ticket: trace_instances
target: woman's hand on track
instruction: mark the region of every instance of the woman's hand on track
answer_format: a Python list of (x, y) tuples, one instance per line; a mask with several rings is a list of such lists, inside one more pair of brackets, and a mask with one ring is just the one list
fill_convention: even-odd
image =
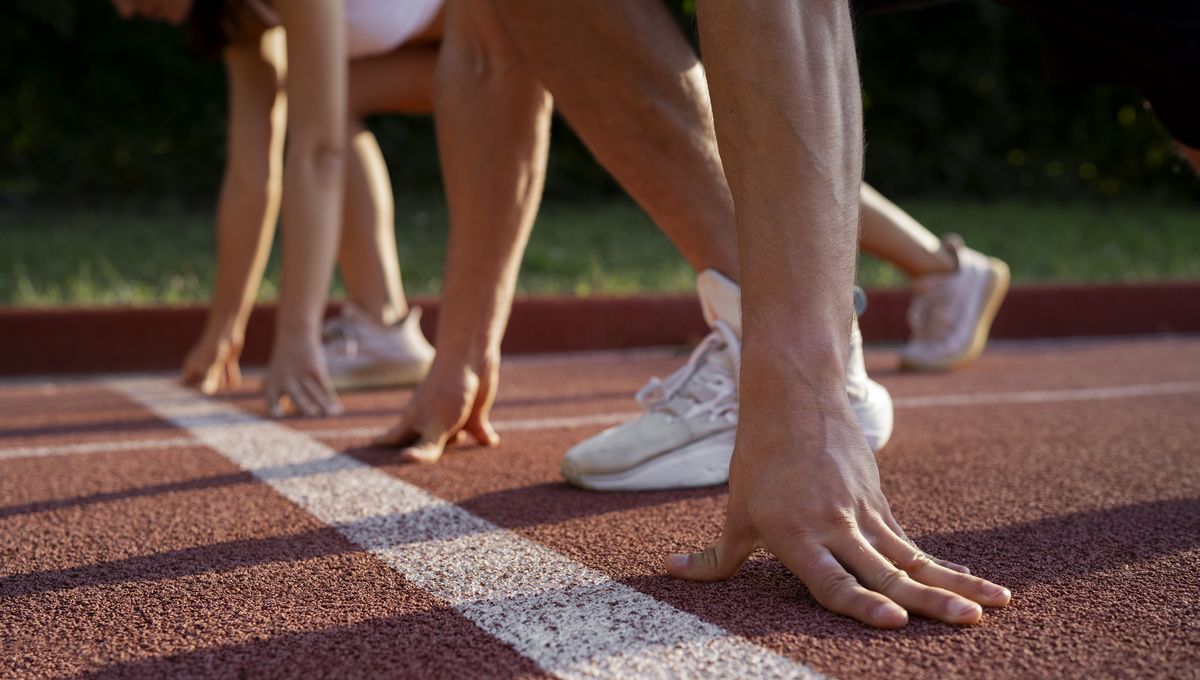
[(186, 385), (196, 387), (202, 394), (211, 395), (223, 389), (235, 389), (241, 386), (239, 359), (242, 348), (242, 339), (205, 332), (185, 357), (181, 372), (182, 382)]
[(264, 387), (269, 413), (275, 417), (284, 416), (288, 402), (299, 415), (310, 416), (327, 416), (340, 415), (343, 411), (328, 377), (319, 338), (294, 334), (278, 334), (268, 369)]
[(375, 440), (373, 444), (401, 448), (401, 459), (408, 462), (433, 463), (440, 459), (449, 443), (463, 443), (468, 435), (484, 446), (493, 447), (499, 444), (499, 437), (489, 420), (490, 409), (494, 400), (498, 383), (498, 359), (475, 362), (462, 361), (439, 353), (429, 374), (417, 390), (397, 425)]

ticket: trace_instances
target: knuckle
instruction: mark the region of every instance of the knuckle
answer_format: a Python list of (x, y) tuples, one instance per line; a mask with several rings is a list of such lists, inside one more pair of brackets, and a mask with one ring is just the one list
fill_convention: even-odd
[(881, 593), (887, 595), (893, 592), (907, 577), (906, 572), (898, 568), (892, 568), (887, 570), (875, 580), (875, 589)]
[(929, 565), (933, 560), (923, 552), (915, 550), (898, 563), (897, 567), (911, 576), (917, 575)]
[(841, 533), (857, 531), (857, 523), (853, 509), (837, 504), (824, 507), (819, 510), (819, 516), (824, 525), (834, 532)]
[(832, 571), (820, 577), (816, 592), (817, 599), (830, 608), (843, 608), (848, 605), (858, 584), (856, 580), (849, 573), (842, 571)]

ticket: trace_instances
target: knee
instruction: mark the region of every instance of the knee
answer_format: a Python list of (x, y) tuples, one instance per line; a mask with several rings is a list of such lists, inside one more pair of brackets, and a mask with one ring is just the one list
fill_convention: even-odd
[(449, 74), (456, 78), (469, 77), (476, 80), (482, 80), (500, 77), (512, 71), (522, 69), (525, 64), (493, 0), (450, 0), (447, 8), (445, 33), (438, 71), (439, 85)]

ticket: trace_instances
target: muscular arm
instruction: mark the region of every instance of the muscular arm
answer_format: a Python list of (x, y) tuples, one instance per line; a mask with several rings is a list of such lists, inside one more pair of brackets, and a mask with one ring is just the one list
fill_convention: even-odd
[(284, 131), (286, 124), (286, 99), (281, 88), (285, 68), (283, 36), (281, 30), (268, 30), (253, 44), (231, 46), (224, 55), (228, 80), (229, 115), (227, 161), (217, 209), (217, 261), (215, 286), (204, 332), (184, 363), (184, 381), (197, 384), (204, 393), (212, 393), (225, 386), (237, 387), (238, 377), (237, 365), (247, 323), (269, 253), (279, 209)]
[(278, 0), (275, 5), (287, 34), (288, 88), (290, 119), (283, 182), (282, 221), (283, 237), (280, 305), (273, 352), (266, 387), (270, 410), (279, 414), (284, 395), (306, 414), (331, 414), (340, 410), (326, 376), (320, 344), (320, 326), (336, 253), (342, 202), (347, 113), (347, 63), (342, 3), (323, 0)]
[(954, 623), (975, 623), (982, 615), (980, 604), (1002, 606), (1010, 599), (1005, 589), (937, 563), (907, 541), (881, 490), (878, 469), (850, 407), (843, 382), (851, 319), (851, 296), (862, 153), (860, 95), (850, 16), (844, 0), (705, 0), (699, 5), (701, 36), (707, 60), (719, 146), (735, 203), (743, 288), (743, 335), (740, 414), (725, 528), (716, 544), (704, 552), (668, 559), (668, 570), (679, 576), (704, 580), (729, 578), (756, 547), (765, 546), (808, 586), (816, 599), (827, 608), (882, 628), (904, 626), (910, 612)]
[(465, 429), (483, 444), (496, 444), (498, 439), (486, 419), (496, 387), (500, 343), (512, 303), (520, 261), (540, 202), (549, 140), (550, 98), (518, 55), (490, 3), (450, 1), (446, 30), (438, 68), (435, 107), (439, 147), (449, 207), (450, 233), (435, 364), (398, 425), (379, 441), (407, 447), (404, 458), (428, 463), (437, 460), (450, 439)]

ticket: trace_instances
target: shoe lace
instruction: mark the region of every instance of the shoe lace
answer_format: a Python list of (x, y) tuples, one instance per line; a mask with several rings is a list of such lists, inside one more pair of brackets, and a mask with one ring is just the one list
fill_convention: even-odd
[(915, 339), (925, 341), (937, 341), (953, 333), (955, 326), (953, 311), (954, 289), (948, 282), (930, 286), (916, 295), (910, 308), (908, 317), (910, 328)]
[[(654, 376), (636, 395), (637, 402), (647, 411), (669, 410), (685, 418), (690, 418), (707, 415), (712, 421), (721, 418), (736, 419), (738, 410), (738, 381), (737, 370), (740, 353), (740, 342), (728, 324), (718, 320), (714, 325), (713, 330), (693, 351), (686, 364), (663, 380)], [(690, 404), (681, 414), (669, 404), (680, 396)], [(700, 388), (707, 388), (707, 394), (701, 393)]]
[(322, 330), (322, 341), (325, 346), (348, 357), (357, 356), (359, 345), (359, 333), (357, 325), (351, 320), (345, 317), (335, 317), (327, 320)]

